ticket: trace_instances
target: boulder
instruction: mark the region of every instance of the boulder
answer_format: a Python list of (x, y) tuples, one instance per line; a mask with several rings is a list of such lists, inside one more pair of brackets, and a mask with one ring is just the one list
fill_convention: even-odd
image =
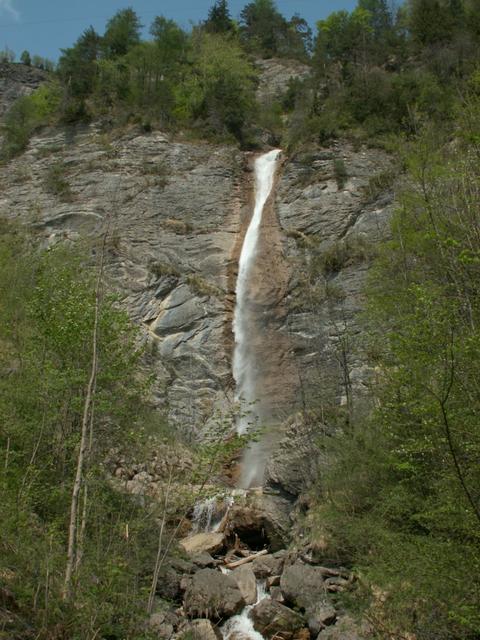
[(254, 626), (254, 628), (268, 640), (274, 637), (288, 639), (305, 626), (305, 621), (302, 615), (274, 600), (264, 599), (253, 608), (251, 614)]
[(326, 601), (321, 601), (307, 610), (307, 616), (308, 626), (313, 636), (317, 636), (325, 627), (333, 624), (336, 620), (336, 611), (332, 604)]
[(174, 627), (168, 619), (165, 613), (155, 613), (150, 616), (148, 623), (148, 628), (151, 633), (155, 635), (158, 640), (169, 640), (172, 636), (174, 632)]
[(216, 562), (210, 554), (206, 552), (202, 552), (194, 555), (191, 558), (193, 562), (197, 567), (204, 568), (212, 567), (216, 566)]
[(365, 622), (360, 622), (358, 623), (348, 616), (344, 616), (338, 620), (336, 624), (327, 628), (320, 632), (317, 640), (366, 640), (372, 636), (372, 630), (369, 624)]
[(238, 586), (247, 605), (255, 604), (257, 600), (257, 588), (256, 577), (251, 567), (246, 564), (235, 569), (231, 574)]
[(258, 579), (265, 579), (273, 576), (277, 576), (281, 574), (284, 566), (284, 559), (275, 557), (272, 553), (255, 559), (252, 563), (252, 568), (255, 575)]
[(196, 556), (197, 554), (206, 553), (213, 554), (219, 551), (223, 548), (225, 541), (224, 533), (214, 532), (216, 533), (199, 533), (181, 540), (180, 545), (189, 556)]
[(283, 594), (280, 588), (281, 587), (275, 587), (275, 586), (271, 588), (270, 593), (271, 598), (283, 604), (285, 601)]
[(232, 576), (223, 574), (219, 571), (207, 568), (199, 571), (193, 576), (184, 596), (184, 611), (189, 618), (208, 618), (212, 620), (219, 620), (233, 616), (245, 606), (245, 601), (237, 584)]
[(281, 577), (280, 586), (286, 602), (300, 609), (305, 610), (309, 609), (314, 606), (320, 601), (324, 599), (325, 587), (323, 576), (321, 571), (317, 568), (298, 561), (291, 565), (286, 567)]
[(187, 626), (185, 630), (188, 635), (194, 640), (221, 640), (221, 634), (218, 629), (207, 619), (200, 619), (196, 620), (192, 620)]
[(274, 575), (276, 576), (271, 576), (267, 578), (266, 583), (267, 590), (269, 590), (273, 587), (281, 585), (280, 584), (280, 575)]
[(161, 598), (165, 600), (179, 602), (181, 601), (182, 591), (182, 574), (177, 572), (173, 567), (167, 566), (161, 571), (157, 585), (156, 594)]

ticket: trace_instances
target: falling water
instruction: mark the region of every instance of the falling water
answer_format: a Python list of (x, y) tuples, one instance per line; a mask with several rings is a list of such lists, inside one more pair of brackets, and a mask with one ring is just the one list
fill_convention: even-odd
[[(238, 419), (237, 430), (239, 434), (245, 434), (253, 420), (257, 417), (253, 405), (257, 399), (255, 349), (252, 345), (251, 324), (251, 314), (249, 302), (249, 295), (251, 288), (251, 275), (256, 256), (260, 228), (263, 210), (272, 190), (277, 160), (280, 153), (280, 149), (274, 149), (256, 159), (255, 164), (255, 209), (244, 239), (240, 258), (236, 290), (236, 303), (233, 321), (233, 330), (235, 337), (235, 347), (233, 357), (233, 375), (236, 386), (236, 400), (242, 403), (243, 415)], [(262, 463), (256, 454), (253, 447), (247, 452), (248, 462), (244, 459), (244, 477), (241, 483), (242, 487), (249, 487), (259, 477), (259, 468)]]
[(237, 638), (245, 640), (265, 640), (259, 632), (255, 630), (250, 613), (254, 607), (263, 600), (270, 597), (266, 590), (265, 581), (257, 581), (257, 600), (255, 605), (251, 605), (244, 608), (241, 613), (228, 620), (221, 630), (224, 640), (233, 640)]

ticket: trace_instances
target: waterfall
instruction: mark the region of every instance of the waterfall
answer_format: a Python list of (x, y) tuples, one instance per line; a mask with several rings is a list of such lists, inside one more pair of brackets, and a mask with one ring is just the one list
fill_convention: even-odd
[[(277, 162), (281, 150), (273, 150), (255, 159), (255, 202), (254, 211), (244, 239), (239, 262), (239, 267), (236, 288), (236, 304), (234, 312), (233, 328), (235, 340), (235, 345), (233, 359), (233, 375), (236, 385), (236, 400), (241, 403), (242, 413), (237, 423), (237, 432), (242, 435), (248, 431), (251, 424), (259, 417), (254, 405), (258, 398), (256, 379), (256, 356), (255, 349), (252, 345), (251, 325), (251, 305), (249, 299), (251, 284), (250, 278), (256, 255), (263, 210), (272, 190)], [(257, 466), (261, 463), (255, 461), (255, 456), (250, 456), (250, 468), (246, 470), (247, 476), (242, 482), (242, 486), (246, 487), (250, 486), (253, 480), (259, 477)]]
[(241, 613), (233, 617), (226, 622), (221, 629), (221, 632), (224, 640), (233, 640), (237, 639), (248, 640), (264, 640), (264, 638), (259, 632), (255, 630), (250, 614), (253, 608), (263, 600), (270, 597), (266, 589), (265, 580), (257, 580), (257, 599), (255, 605), (246, 606)]

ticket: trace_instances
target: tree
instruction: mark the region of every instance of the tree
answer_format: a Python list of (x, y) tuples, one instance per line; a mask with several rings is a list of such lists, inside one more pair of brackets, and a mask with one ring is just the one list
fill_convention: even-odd
[(15, 54), (9, 47), (5, 47), (1, 52), (0, 50), (0, 63), (13, 63), (15, 59)]
[(315, 53), (317, 63), (324, 64), (333, 61), (339, 61), (343, 63), (364, 60), (372, 39), (373, 29), (370, 12), (365, 9), (359, 7), (350, 13), (344, 10), (332, 13), (328, 18), (317, 22), (317, 28), (316, 49)]
[(358, 0), (358, 8), (362, 9), (369, 12), (371, 17), (370, 20), (374, 35), (377, 40), (384, 39), (385, 35), (393, 27), (393, 19), (390, 7), (388, 5), (387, 0)]
[(242, 36), (248, 47), (267, 56), (272, 56), (278, 53), (281, 40), (284, 39), (288, 28), (286, 19), (279, 13), (273, 0), (255, 0), (245, 6), (240, 15), (240, 31)]
[(230, 135), (242, 141), (245, 127), (249, 120), (254, 103), (254, 87), (253, 82), (254, 70), (239, 46), (224, 36), (206, 33), (199, 30), (196, 34), (192, 52), (193, 62), (191, 71), (181, 86), (177, 88), (177, 100), (176, 113), (180, 118), (194, 121), (200, 119), (206, 124), (210, 132), (220, 136)]
[(212, 6), (209, 11), (207, 20), (204, 22), (204, 26), (207, 31), (211, 33), (227, 33), (233, 30), (234, 24), (231, 18), (228, 6), (227, 0), (217, 0)]
[(157, 16), (151, 25), (150, 32), (154, 39), (157, 49), (161, 74), (168, 74), (180, 64), (184, 60), (188, 43), (188, 38), (185, 32), (179, 27), (175, 21), (166, 18), (162, 16)]
[(58, 63), (58, 73), (67, 91), (68, 96), (82, 99), (89, 95), (93, 90), (97, 72), (96, 62), (99, 60), (102, 46), (102, 40), (93, 27), (88, 27), (78, 39), (72, 48), (62, 49), (62, 54)]
[(449, 41), (452, 34), (452, 21), (448, 6), (438, 0), (410, 0), (409, 11), (409, 28), (413, 39), (419, 46), (428, 46)]
[(107, 58), (112, 59), (125, 55), (131, 48), (140, 43), (140, 37), (141, 23), (135, 11), (131, 8), (127, 8), (119, 11), (108, 21), (103, 38), (103, 48), (104, 54)]
[(24, 50), (21, 55), (20, 58), (21, 63), (26, 65), (29, 66), (31, 65), (31, 58), (30, 53), (26, 50)]
[[(0, 589), (5, 586), (4, 574), (9, 566), (15, 567), (15, 575), (7, 580), (22, 620), (39, 637), (52, 637), (69, 627), (77, 637), (99, 636), (132, 637), (138, 611), (144, 606), (144, 594), (155, 544), (154, 523), (146, 511), (141, 513), (129, 496), (114, 487), (106, 469), (112, 447), (136, 448), (142, 439), (143, 421), (153, 419), (144, 400), (149, 382), (138, 372), (140, 353), (136, 347), (136, 330), (113, 298), (105, 293), (101, 306), (96, 303), (95, 282), (88, 266), (92, 254), (58, 246), (42, 251), (18, 229), (2, 226), (0, 245), (0, 313), (1, 367), (12, 371), (0, 379), (0, 490), (4, 510), (0, 535)], [(69, 561), (73, 576), (70, 585), (75, 601), (61, 601), (67, 553), (68, 518), (79, 452), (83, 442), (84, 450), (75, 521), (75, 545)], [(84, 410), (92, 367), (93, 327), (97, 326), (98, 363), (95, 390), (87, 420), (87, 437), (85, 442)], [(17, 620), (1, 621), (7, 637), (20, 637), (22, 632), (8, 626)]]

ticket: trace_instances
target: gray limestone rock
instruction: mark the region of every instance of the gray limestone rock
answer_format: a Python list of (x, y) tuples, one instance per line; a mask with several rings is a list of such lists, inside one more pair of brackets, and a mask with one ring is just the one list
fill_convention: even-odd
[(315, 605), (324, 598), (325, 592), (325, 584), (322, 572), (317, 568), (298, 561), (291, 565), (286, 567), (283, 572), (281, 577), (280, 584), (281, 589), (287, 603), (305, 611)]
[(274, 600), (264, 599), (252, 609), (251, 615), (253, 620), (254, 627), (258, 631), (268, 640), (275, 637), (281, 638), (283, 634), (292, 634), (302, 629), (305, 625), (305, 620), (302, 615)]
[(204, 617), (214, 620), (218, 620), (230, 617), (234, 615), (246, 605), (241, 592), (232, 576), (223, 574), (215, 569), (203, 569), (194, 574), (190, 584), (187, 588), (184, 598), (184, 611), (189, 618)]
[(347, 616), (338, 619), (337, 623), (333, 626), (330, 626), (320, 632), (317, 640), (368, 640), (368, 638), (372, 637), (372, 630), (369, 624), (364, 622), (357, 622)]
[(245, 565), (237, 568), (231, 574), (238, 586), (247, 605), (255, 604), (257, 600), (257, 586), (255, 574), (250, 566)]
[(191, 620), (185, 630), (187, 631), (188, 635), (192, 637), (192, 640), (221, 640), (221, 634), (216, 626), (214, 626), (208, 619)]

